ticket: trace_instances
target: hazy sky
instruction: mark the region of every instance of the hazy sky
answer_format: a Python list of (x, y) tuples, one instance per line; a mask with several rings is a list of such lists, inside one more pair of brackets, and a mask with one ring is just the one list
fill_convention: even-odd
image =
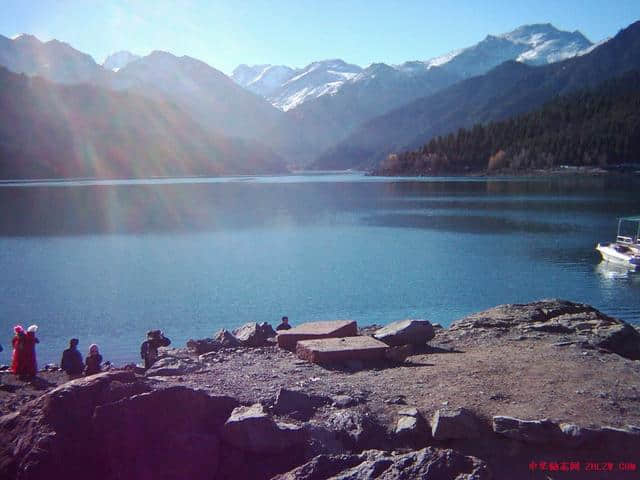
[(549, 22), (563, 30), (579, 30), (595, 43), (614, 34), (640, 18), (640, 0), (508, 0), (484, 1), (407, 0), (403, 1), (353, 0), (275, 0), (227, 1), (185, 0), (179, 1), (157, 0), (0, 0), (0, 34), (10, 37), (23, 32), (32, 33), (42, 40), (59, 39), (88, 54), (101, 63), (108, 54), (122, 49), (145, 55), (154, 50), (165, 50), (175, 54), (194, 56), (229, 74), (240, 63), (255, 64), (260, 63), (283, 64), (299, 67), (316, 60), (338, 58), (364, 66), (374, 62), (399, 63), (409, 60), (425, 60), (480, 41), (489, 33), (503, 33), (523, 24)]

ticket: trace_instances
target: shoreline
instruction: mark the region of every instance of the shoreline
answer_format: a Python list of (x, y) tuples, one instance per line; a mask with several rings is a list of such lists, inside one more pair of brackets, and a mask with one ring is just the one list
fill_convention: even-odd
[[(135, 368), (121, 369), (68, 382), (61, 372), (43, 372), (41, 384), (28, 391), (2, 374), (0, 436), (11, 445), (28, 432), (56, 430), (64, 446), (73, 444), (72, 438), (63, 436), (47, 416), (41, 418), (37, 412), (49, 410), (55, 397), (65, 411), (86, 392), (109, 392), (109, 408), (117, 418), (128, 415), (122, 408), (144, 401), (161, 408), (170, 417), (177, 414), (168, 402), (151, 399), (164, 395), (204, 396), (211, 399), (230, 398), (245, 415), (277, 424), (275, 436), (299, 435), (295, 459), (275, 453), (270, 468), (250, 460), (256, 454), (241, 441), (236, 445), (222, 433), (216, 433), (227, 458), (243, 458), (245, 473), (236, 478), (270, 478), (279, 473), (285, 478), (308, 478), (290, 472), (314, 461), (317, 456), (355, 455), (354, 465), (365, 465), (369, 449), (384, 451), (392, 465), (396, 455), (423, 456), (460, 455), (460, 465), (473, 465), (479, 478), (518, 478), (529, 475), (529, 461), (598, 460), (619, 464), (639, 461), (626, 444), (640, 440), (640, 329), (611, 318), (586, 305), (550, 299), (523, 305), (504, 305), (465, 317), (446, 328), (435, 326), (435, 337), (400, 362), (351, 362), (335, 365), (312, 364), (269, 342), (259, 346), (233, 346), (200, 353), (188, 348), (165, 349), (156, 367), (146, 373)], [(440, 417), (463, 408), (472, 420), (453, 419), (465, 425), (452, 438), (439, 440), (432, 432)], [(7, 451), (0, 455), (0, 465), (21, 465), (19, 457), (7, 460)], [(607, 439), (606, 447), (588, 442), (595, 438)], [(376, 328), (361, 329), (360, 335), (371, 334)], [(227, 426), (233, 416), (229, 409), (225, 416)], [(485, 468), (493, 477), (482, 477)], [(120, 453), (108, 454), (113, 461)], [(228, 468), (223, 460), (217, 468)]]

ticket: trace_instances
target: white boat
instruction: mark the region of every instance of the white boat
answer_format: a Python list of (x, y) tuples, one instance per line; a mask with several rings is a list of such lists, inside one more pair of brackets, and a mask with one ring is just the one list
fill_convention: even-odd
[(615, 242), (605, 243), (598, 243), (596, 249), (602, 256), (603, 260), (635, 269), (640, 266), (640, 216), (633, 216), (631, 217), (623, 217), (619, 219), (617, 236)]

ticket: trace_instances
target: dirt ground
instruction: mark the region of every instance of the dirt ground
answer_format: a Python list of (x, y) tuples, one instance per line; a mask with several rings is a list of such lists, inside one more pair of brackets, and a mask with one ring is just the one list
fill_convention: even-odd
[[(546, 334), (526, 338), (506, 335), (498, 338), (475, 336), (440, 330), (427, 348), (410, 356), (404, 364), (351, 365), (329, 368), (299, 360), (294, 354), (276, 347), (238, 348), (218, 352), (202, 371), (177, 377), (155, 377), (155, 382), (188, 386), (235, 397), (247, 404), (276, 398), (279, 388), (299, 389), (314, 394), (330, 396), (347, 395), (366, 404), (373, 413), (391, 422), (397, 410), (405, 405), (416, 406), (428, 420), (441, 407), (467, 407), (488, 421), (495, 415), (507, 415), (525, 419), (548, 419), (586, 426), (607, 425), (617, 427), (640, 424), (640, 362), (601, 351), (584, 349), (574, 344), (565, 345), (560, 335)], [(0, 414), (7, 413), (68, 379), (62, 372), (41, 372), (33, 382), (20, 381), (6, 371), (0, 374)]]

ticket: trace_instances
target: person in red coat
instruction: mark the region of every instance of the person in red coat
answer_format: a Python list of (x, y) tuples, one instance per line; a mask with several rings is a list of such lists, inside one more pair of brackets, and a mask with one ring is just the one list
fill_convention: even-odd
[(14, 330), (15, 335), (12, 341), (13, 351), (12, 355), (11, 372), (17, 375), (23, 375), (24, 367), (24, 354), (26, 334), (23, 327), (20, 325), (15, 325)]
[(36, 335), (38, 329), (38, 325), (31, 325), (27, 330), (25, 339), (24, 358), (24, 362), (23, 375), (28, 378), (32, 378), (36, 376), (37, 370), (37, 364), (35, 347), (39, 341)]

